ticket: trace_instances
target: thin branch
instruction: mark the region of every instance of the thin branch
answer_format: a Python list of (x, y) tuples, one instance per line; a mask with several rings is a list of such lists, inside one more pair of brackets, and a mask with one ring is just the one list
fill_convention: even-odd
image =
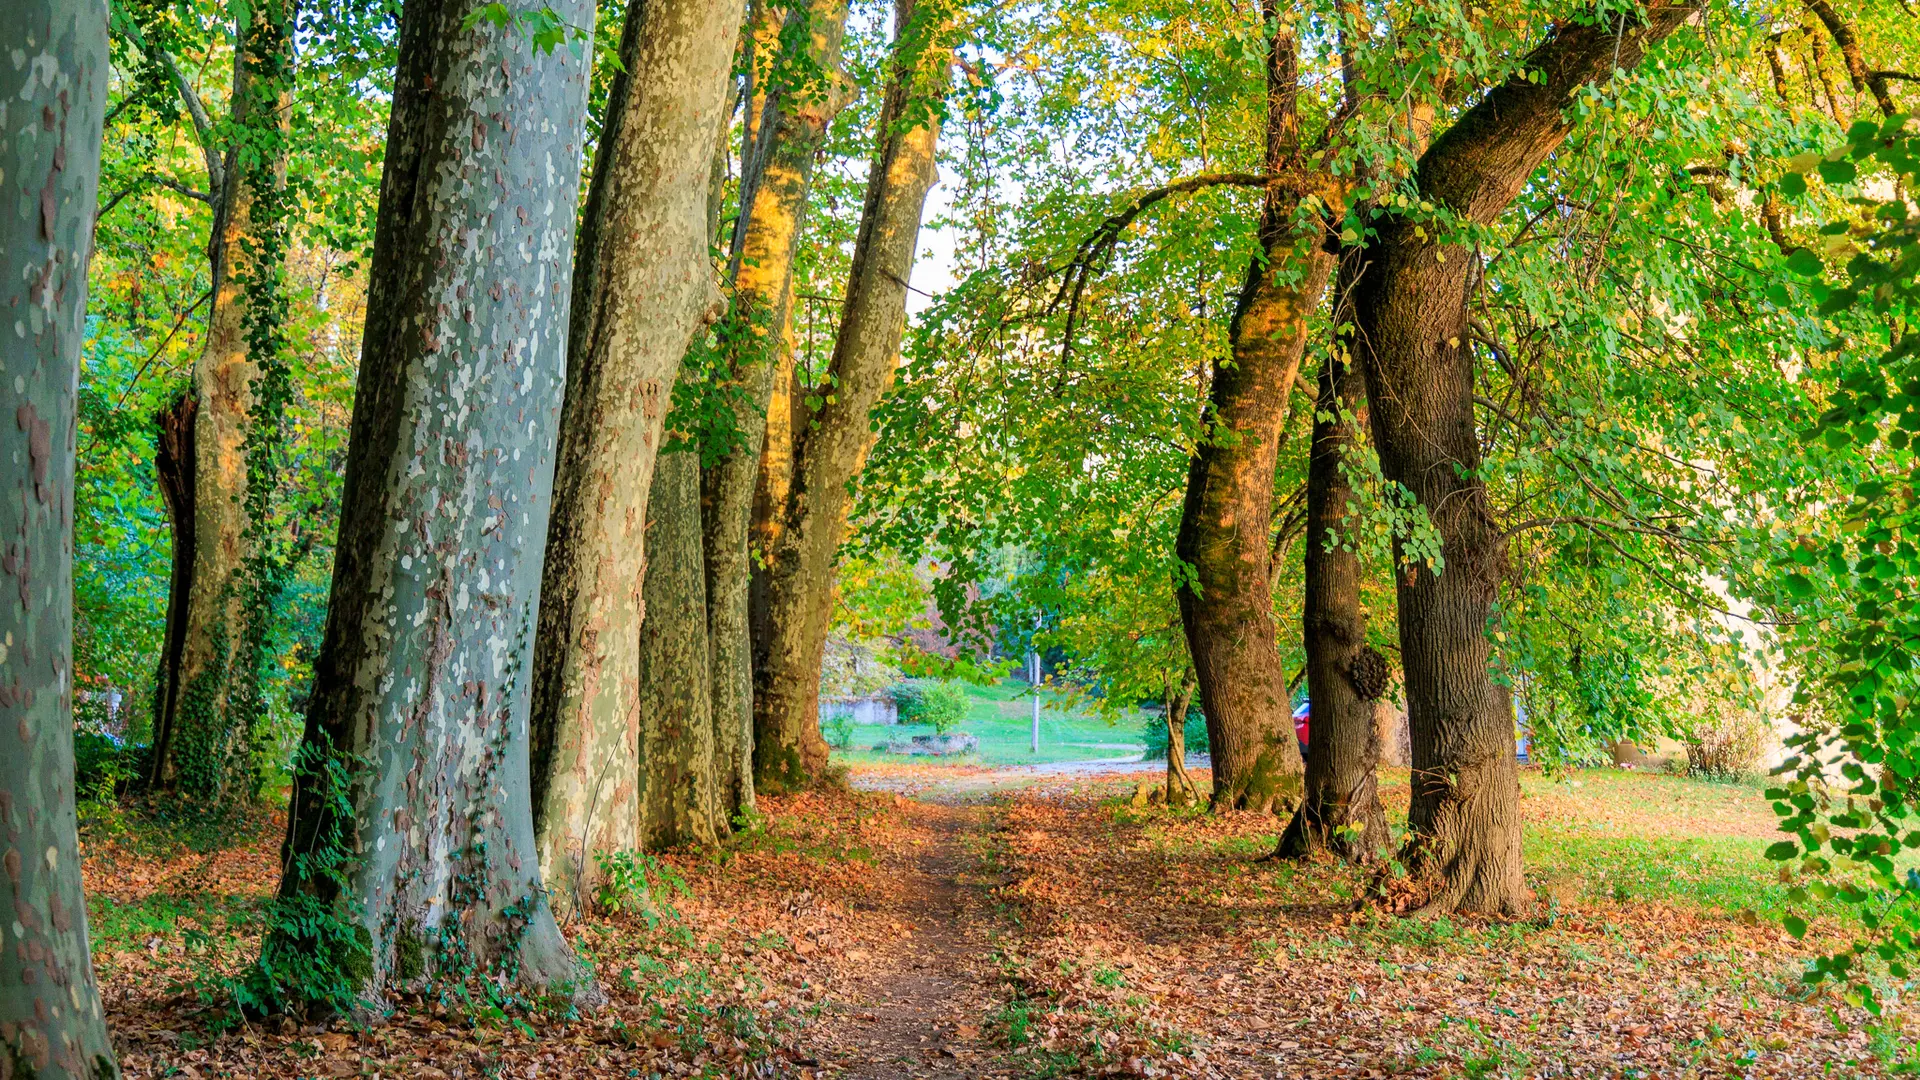
[(1059, 309), (1064, 301), (1068, 308), (1063, 335), (1061, 362), (1064, 368), (1069, 359), (1085, 290), (1093, 274), (1106, 262), (1125, 231), (1144, 211), (1172, 196), (1223, 186), (1256, 187), (1319, 195), (1331, 204), (1340, 197), (1337, 181), (1321, 173), (1288, 171), (1276, 173), (1202, 173), (1135, 196), (1122, 210), (1108, 216), (1096, 229), (1079, 243), (1072, 258), (1056, 272), (1064, 276), (1051, 301), (1043, 309), (1048, 315)]

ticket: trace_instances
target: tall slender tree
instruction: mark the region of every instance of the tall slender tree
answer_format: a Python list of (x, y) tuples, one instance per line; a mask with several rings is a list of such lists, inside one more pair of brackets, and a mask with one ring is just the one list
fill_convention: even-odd
[[(330, 605), (305, 732), (307, 765), (295, 776), (282, 896), (314, 898), (362, 926), (372, 952), (367, 991), (425, 974), (494, 970), (532, 986), (571, 984), (580, 974), (546, 901), (536, 858), (528, 767), (528, 705), (535, 619), (565, 373), (578, 168), (583, 149), (587, 65), (567, 47), (541, 51), (518, 26), (464, 25), (471, 6), (461, 0), (409, 0), (401, 14), (398, 58)], [(588, 0), (563, 0), (554, 10), (571, 25), (592, 25)], [(329, 761), (354, 773), (349, 807), (330, 788)], [(311, 872), (330, 855), (343, 856), (351, 869), (341, 876)]]
[[(1408, 488), (1431, 517), (1442, 541), (1443, 572), (1418, 562), (1397, 578), (1400, 638), (1412, 737), (1414, 778), (1407, 855), (1417, 872), (1436, 881), (1431, 910), (1513, 911), (1529, 896), (1522, 875), (1520, 812), (1510, 691), (1490, 677), (1488, 625), (1503, 567), (1505, 542), (1489, 511), (1474, 412), (1474, 374), (1466, 312), (1478, 262), (1459, 226), (1487, 225), (1507, 208), (1529, 178), (1572, 129), (1567, 113), (1576, 93), (1640, 63), (1648, 48), (1675, 31), (1700, 9), (1699, 0), (1655, 1), (1642, 12), (1591, 11), (1555, 23), (1513, 74), (1467, 109), (1420, 157), (1414, 180), (1420, 196), (1412, 208), (1382, 212), (1355, 295), (1355, 351), (1366, 377), (1371, 429), (1385, 477)], [(1443, 226), (1420, 206), (1437, 207), (1451, 222)]]
[(675, 377), (696, 330), (720, 314), (721, 292), (707, 251), (710, 161), (742, 13), (740, 4), (720, 0), (636, 0), (629, 6), (620, 49), (623, 69), (614, 80), (580, 235), (568, 351), (570, 359), (537, 640), (533, 647), (534, 792), (541, 866), (557, 902), (577, 906), (595, 869), (595, 853), (636, 847), (640, 825), (641, 642), (647, 501)]
[(1324, 200), (1282, 180), (1301, 166), (1297, 16), (1273, 0), (1262, 0), (1268, 45), (1265, 158), (1268, 188), (1259, 226), (1260, 249), (1250, 264), (1230, 331), (1231, 357), (1214, 365), (1207, 415), (1208, 434), (1192, 461), (1176, 550), (1193, 575), (1179, 589), (1180, 604), (1207, 722), (1214, 777), (1213, 808), (1263, 811), (1299, 794), (1303, 765), (1291, 725), (1291, 702), (1277, 644), (1271, 593), (1271, 534), (1275, 472), (1312, 315), (1319, 306), (1334, 259), (1325, 249)]
[(831, 612), (834, 559), (845, 532), (850, 484), (858, 475), (872, 442), (870, 412), (892, 380), (905, 323), (905, 299), (926, 197), (936, 178), (935, 156), (953, 59), (951, 0), (896, 0), (894, 48), (863, 211), (834, 350), (818, 405), (795, 425), (792, 479), (781, 513), (782, 529), (769, 554), (766, 581), (768, 632), (755, 672), (755, 781), (760, 790), (785, 791), (811, 784), (827, 763), (827, 749), (818, 725), (819, 682)]
[(204, 347), (195, 365), (191, 390), (159, 418), (176, 451), (160, 463), (174, 526), (174, 571), (169, 595), (168, 630), (156, 687), (151, 782), (212, 807), (226, 799), (236, 785), (249, 797), (252, 738), (260, 720), (257, 684), (274, 589), (261, 560), (273, 483), (270, 443), (284, 399), (279, 324), (285, 297), (279, 296), (289, 218), (283, 193), (289, 148), (286, 102), (292, 90), (294, 0), (268, 0), (238, 9), (228, 120), (214, 125), (199, 95), (158, 42), (150, 43), (149, 56), (169, 70), (202, 142), (214, 214), (207, 247), (213, 289)]
[(0, 337), (0, 397), (7, 405), (0, 429), (0, 459), (9, 463), (0, 486), (0, 870), (0, 925), (6, 928), (0, 955), (0, 1074), (54, 1080), (96, 1080), (118, 1076), (89, 951), (75, 811), (72, 699), (72, 541), (77, 379), (83, 344), (109, 66), (107, 5), (97, 0), (24, 0), (0, 8), (0, 35), (12, 51), (12, 62), (0, 62), (0, 98), (11, 110), (0, 148), (0, 177), (9, 211), (0, 215), (0, 301), (11, 315), (12, 331)]
[[(771, 428), (776, 448), (790, 443), (783, 421), (791, 404), (775, 392), (791, 383), (793, 367), (790, 330), (794, 271), (814, 169), (830, 123), (847, 97), (840, 86), (842, 41), (849, 8), (844, 0), (816, 0), (792, 15), (795, 43), (806, 50), (805, 63), (791, 65), (812, 77), (767, 89), (748, 171), (743, 175), (740, 217), (731, 259), (733, 370), (739, 385), (735, 401), (736, 426), (743, 439), (702, 473), (703, 523), (714, 723), (723, 731), (745, 731), (750, 745), (753, 717), (753, 646), (750, 628), (750, 585), (756, 573), (749, 552), (756, 492)], [(752, 786), (750, 753), (747, 774), (733, 782), (743, 792)]]

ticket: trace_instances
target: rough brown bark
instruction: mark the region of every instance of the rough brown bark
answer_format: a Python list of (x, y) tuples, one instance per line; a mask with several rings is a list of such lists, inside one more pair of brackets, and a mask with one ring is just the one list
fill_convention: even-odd
[[(257, 269), (249, 267), (259, 171), (247, 166), (237, 146), (226, 149), (223, 164), (209, 177), (216, 203), (208, 247), (213, 290), (205, 344), (193, 370), (194, 430), (186, 445), (195, 458), (184, 474), (192, 485), (190, 527), (183, 533), (176, 525), (174, 543), (190, 553), (192, 564), (178, 613), (170, 593), (169, 625), (180, 625), (180, 649), (167, 655), (157, 687), (151, 782), (209, 806), (218, 805), (248, 749), (248, 718), (229, 716), (229, 694), (239, 638), (261, 628), (248, 625), (244, 589), (238, 579), (247, 556), (247, 463), (245, 449), (260, 363), (250, 353), (246, 330), (249, 296), (241, 281)], [(290, 38), (240, 33), (245, 45), (234, 53), (229, 124), (234, 131), (284, 123), (283, 118), (259, 115), (261, 101), (290, 90), (257, 85), (258, 57), (248, 51), (263, 39), (291, 45)], [(271, 2), (248, 8), (253, 23), (288, 22), (287, 2)], [(264, 175), (284, 175), (286, 141), (277, 140), (279, 163)]]
[(637, 848), (639, 818), (640, 656), (646, 503), (675, 375), (695, 332), (718, 313), (719, 291), (709, 254), (707, 219), (710, 161), (741, 17), (740, 5), (722, 0), (635, 0), (629, 7), (620, 50), (624, 69), (614, 82), (579, 239), (568, 350), (569, 364), (538, 633), (534, 650), (534, 794), (542, 871), (558, 906), (575, 909), (589, 893), (599, 853)]
[[(1309, 320), (1320, 303), (1333, 262), (1318, 215), (1296, 195), (1270, 187), (1259, 227), (1261, 250), (1250, 266), (1230, 330), (1231, 360), (1214, 364), (1207, 408), (1208, 436), (1191, 463), (1176, 552), (1193, 574), (1179, 589), (1180, 608), (1207, 719), (1214, 780), (1213, 809), (1265, 811), (1299, 794), (1303, 765), (1291, 724), (1290, 698), (1279, 658), (1270, 589), (1270, 533), (1276, 464), (1290, 415), (1289, 400), (1303, 355)], [(1289, 170), (1299, 149), (1297, 39), (1275, 0), (1263, 3), (1270, 40), (1266, 164), (1270, 176)]]
[(736, 347), (731, 358), (738, 391), (734, 419), (745, 441), (702, 471), (702, 498), (713, 723), (723, 742), (737, 735), (744, 769), (730, 780), (727, 801), (737, 809), (752, 803), (751, 749), (753, 714), (752, 642), (749, 627), (749, 591), (753, 570), (748, 547), (756, 487), (777, 375), (792, 370), (785, 327), (789, 325), (794, 266), (815, 163), (829, 123), (844, 99), (838, 90), (841, 45), (848, 11), (845, 0), (818, 0), (793, 15), (796, 25), (811, 25), (805, 48), (824, 78), (812, 86), (762, 88), (762, 121), (752, 167), (743, 177), (743, 211), (736, 230), (731, 270)]
[[(1437, 888), (1426, 910), (1515, 911), (1525, 903), (1513, 721), (1509, 692), (1491, 681), (1486, 628), (1504, 563), (1504, 542), (1488, 511), (1473, 409), (1473, 362), (1466, 323), (1473, 258), (1469, 248), (1415, 231), (1421, 223), (1390, 215), (1376, 220), (1379, 233), (1355, 294), (1356, 351), (1366, 375), (1371, 429), (1385, 477), (1409, 488), (1443, 537), (1444, 573), (1420, 565), (1398, 575), (1399, 632), (1412, 732), (1414, 782), (1405, 859)], [(1421, 155), (1416, 178), (1422, 196), (1473, 223), (1492, 223), (1571, 128), (1565, 111), (1578, 89), (1638, 64), (1648, 48), (1693, 16), (1698, 2), (1651, 3), (1640, 20), (1616, 14), (1556, 24), (1513, 77), (1486, 94)]]
[(1309, 464), (1304, 576), (1303, 629), (1311, 713), (1303, 799), (1277, 846), (1281, 857), (1300, 858), (1327, 850), (1353, 862), (1373, 861), (1389, 842), (1385, 812), (1378, 796), (1376, 770), (1381, 750), (1376, 736), (1372, 701), (1387, 688), (1385, 659), (1366, 645), (1367, 620), (1359, 602), (1360, 562), (1346, 534), (1351, 491), (1341, 460), (1354, 440), (1363, 393), (1363, 375), (1350, 362), (1344, 349), (1329, 350), (1319, 377)]
[(77, 380), (83, 344), (109, 64), (107, 5), (99, 0), (13, 0), (0, 6), (0, 35), (13, 57), (0, 65), (0, 98), (10, 109), (0, 160), (6, 195), (0, 221), (0, 304), (9, 314), (9, 330), (0, 338), (0, 472), (0, 870), (0, 1076), (57, 1080), (105, 1080), (119, 1076), (90, 959), (75, 810), (72, 702), (72, 564)]
[[(534, 987), (579, 990), (582, 975), (547, 903), (536, 860), (528, 770), (529, 667), (564, 378), (578, 169), (583, 147), (587, 65), (564, 47), (542, 54), (518, 28), (461, 25), (472, 6), (462, 0), (409, 0), (403, 10), (330, 603), (306, 728), (307, 751), (353, 767), (352, 821), (338, 821), (322, 769), (306, 768), (297, 775), (284, 858), (283, 896), (316, 898), (363, 928), (371, 947), (368, 993), (424, 977), (490, 976)], [(347, 883), (304, 871), (338, 835), (350, 866)], [(589, 0), (555, 0), (556, 14), (574, 25), (592, 25)], [(286, 941), (283, 949), (325, 948), (325, 942)]]
[(818, 723), (819, 682), (832, 601), (834, 559), (844, 531), (849, 502), (848, 485), (857, 477), (871, 443), (870, 412), (892, 380), (905, 321), (905, 297), (926, 196), (934, 181), (939, 109), (950, 81), (949, 9), (942, 0), (917, 10), (913, 0), (897, 0), (894, 53), (863, 212), (828, 379), (831, 389), (795, 432), (793, 475), (782, 513), (782, 532), (771, 551), (766, 576), (768, 634), (755, 666), (755, 781), (761, 791), (787, 791), (812, 783), (827, 763), (827, 748)]

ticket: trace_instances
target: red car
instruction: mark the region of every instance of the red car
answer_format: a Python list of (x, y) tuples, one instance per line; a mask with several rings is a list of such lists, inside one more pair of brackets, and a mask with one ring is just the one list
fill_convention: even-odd
[(1305, 757), (1308, 751), (1309, 739), (1310, 702), (1303, 702), (1292, 713), (1296, 734), (1302, 756)]

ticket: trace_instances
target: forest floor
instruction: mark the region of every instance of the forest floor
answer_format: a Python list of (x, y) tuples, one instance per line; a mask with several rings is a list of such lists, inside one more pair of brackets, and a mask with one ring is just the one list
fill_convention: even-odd
[[(1334, 864), (1295, 866), (1263, 861), (1279, 825), (1275, 818), (1136, 809), (1127, 796), (1150, 773), (1034, 777), (960, 787), (910, 767), (856, 772), (855, 785), (897, 790), (827, 792), (764, 802), (761, 820), (719, 849), (665, 855), (671, 910), (571, 924), (569, 936), (594, 963), (609, 1004), (585, 1017), (520, 1002), (501, 1009), (412, 998), (371, 1026), (273, 1019), (220, 1029), (223, 983), (252, 957), (275, 870), (276, 822), (264, 819), (251, 842), (208, 854), (157, 850), (96, 830), (87, 840), (95, 957), (122, 1061), (130, 1077), (339, 1077), (750, 1076), (936, 1078), (1125, 1075), (1197, 1077), (1782, 1077), (1882, 1075), (1914, 1041), (1911, 1017), (1878, 1024), (1825, 991), (1809, 995), (1796, 976), (1813, 949), (1837, 945), (1841, 924), (1820, 912), (1805, 943), (1777, 929), (1784, 891), (1759, 856), (1773, 823), (1757, 789), (1606, 770), (1525, 782), (1529, 876), (1543, 898), (1535, 918), (1404, 920), (1356, 905), (1357, 875)], [(1389, 805), (1405, 803), (1404, 770), (1384, 782)]]

